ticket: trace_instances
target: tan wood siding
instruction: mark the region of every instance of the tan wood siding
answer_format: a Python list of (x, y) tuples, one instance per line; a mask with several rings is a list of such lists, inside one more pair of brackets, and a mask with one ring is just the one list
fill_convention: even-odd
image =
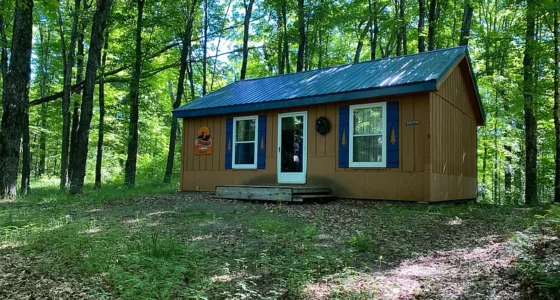
[[(217, 185), (247, 184), (264, 185), (276, 185), (277, 181), (278, 113), (308, 111), (308, 153), (307, 186), (330, 187), (335, 195), (348, 198), (425, 201), (430, 198), (429, 180), (430, 150), (430, 123), (429, 93), (396, 97), (369, 99), (351, 102), (329, 104), (253, 113), (244, 115), (267, 115), (267, 130), (266, 145), (267, 149), (266, 170), (225, 170), (225, 127), (227, 116), (183, 119), (183, 170), (181, 186), (182, 190), (214, 191)], [(372, 169), (354, 168), (342, 169), (338, 168), (338, 115), (340, 106), (385, 101), (399, 101), (400, 122), (399, 131), (399, 169)], [(193, 150), (197, 131), (202, 124), (208, 126), (211, 131), (213, 143), (213, 154), (206, 156), (194, 156)], [(331, 131), (325, 135), (318, 134), (315, 129), (315, 120), (321, 116), (326, 116), (331, 122)], [(420, 121), (418, 125), (406, 127), (406, 121)]]
[(464, 74), (459, 67), (454, 70), (440, 86), (438, 91), (430, 94), (431, 126), (430, 132), (431, 138), (431, 150), (430, 201), (440, 201), (476, 198), (477, 190), (477, 124), (475, 111), (473, 107), (474, 100), (465, 82)]

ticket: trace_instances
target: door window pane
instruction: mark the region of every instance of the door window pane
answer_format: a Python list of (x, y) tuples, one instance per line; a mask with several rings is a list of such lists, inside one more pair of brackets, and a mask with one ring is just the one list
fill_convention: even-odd
[(281, 172), (294, 173), (303, 172), (303, 160), (306, 158), (303, 156), (304, 150), (303, 136), (304, 132), (304, 116), (291, 116), (289, 117), (282, 117), (281, 122)]

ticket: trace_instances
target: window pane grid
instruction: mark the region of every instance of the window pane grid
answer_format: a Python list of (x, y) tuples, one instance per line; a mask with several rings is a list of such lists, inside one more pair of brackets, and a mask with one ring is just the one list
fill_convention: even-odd
[(356, 167), (383, 167), (385, 162), (385, 150), (384, 133), (385, 103), (377, 103), (369, 105), (356, 105), (350, 109), (351, 120), (350, 141), (351, 145), (350, 158), (350, 162)]
[(257, 124), (256, 117), (234, 119), (234, 149), (233, 166), (244, 168), (256, 168), (256, 138)]

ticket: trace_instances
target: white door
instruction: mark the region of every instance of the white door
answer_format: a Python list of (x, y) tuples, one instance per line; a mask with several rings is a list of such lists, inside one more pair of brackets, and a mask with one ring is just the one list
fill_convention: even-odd
[(278, 178), (278, 183), (295, 184), (306, 184), (307, 154), (307, 112), (298, 112), (294, 113), (279, 114), (278, 121), (278, 158), (277, 162)]

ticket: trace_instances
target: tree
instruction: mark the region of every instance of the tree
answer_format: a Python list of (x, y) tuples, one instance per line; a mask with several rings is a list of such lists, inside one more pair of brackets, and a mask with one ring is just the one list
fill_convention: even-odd
[[(170, 81), (168, 84), (171, 97), (175, 97), (173, 104), (173, 110), (179, 107), (183, 98), (184, 92), (185, 73), (186, 73), (188, 66), (188, 59), (190, 54), (192, 34), (194, 18), (194, 14), (196, 10), (197, 0), (191, 0), (190, 5), (187, 9), (185, 27), (182, 39), (182, 48), (180, 62), (181, 62), (178, 79), (177, 92), (175, 96), (173, 94), (173, 88)], [(172, 117), (167, 162), (164, 180), (167, 183), (171, 181), (175, 156), (175, 151), (178, 127), (178, 121)]]
[(134, 186), (136, 178), (137, 159), (138, 151), (138, 137), (139, 99), (140, 79), (142, 68), (142, 31), (143, 13), (145, 0), (137, 0), (136, 50), (135, 63), (134, 71), (130, 85), (130, 92), (129, 96), (130, 106), (128, 154), (125, 169), (125, 184), (128, 186)]
[(99, 87), (99, 95), (98, 99), (99, 103), (99, 117), (98, 138), (96, 159), (95, 178), (95, 188), (101, 188), (102, 180), (102, 170), (103, 152), (103, 148), (105, 129), (105, 116), (106, 112), (105, 105), (105, 84), (104, 82), (105, 78), (104, 74), (107, 61), (107, 54), (109, 46), (109, 30), (106, 30), (105, 35), (104, 42), (103, 53), (101, 61), (101, 73)]
[(299, 39), (297, 57), (296, 72), (300, 72), (303, 71), (304, 65), (304, 57), (306, 41), (305, 22), (305, 15), (304, 0), (298, 0), (298, 8), (297, 13), (298, 19), (297, 23), (298, 25)]
[(33, 0), (15, 0), (15, 7), (13, 29), (12, 45), (10, 53), (18, 53), (18, 55), (12, 55), (6, 75), (4, 78), (3, 97), (3, 111), (0, 135), (0, 176), (0, 198), (7, 198), (12, 199), (16, 197), (17, 193), (17, 176), (19, 161), (19, 154), (21, 143), (21, 139), (25, 124), (24, 122), (28, 99), (31, 68), (30, 62), (32, 47), (33, 7), (34, 5)]
[(244, 0), (245, 17), (244, 20), (243, 43), (243, 56), (240, 77), (241, 80), (245, 79), (247, 70), (248, 50), (249, 30), (251, 17), (253, 8), (254, 0), (249, 0), (248, 4), (246, 0)]
[(535, 9), (536, 5), (535, 0), (527, 0), (526, 23), (525, 46), (523, 62), (523, 85), (524, 107), (525, 131), (525, 139), (526, 145), (525, 150), (525, 169), (526, 176), (525, 187), (525, 200), (526, 204), (534, 205), (538, 202), (537, 195), (537, 124), (534, 112), (534, 58), (535, 48), (534, 44), (535, 34)]
[(425, 35), (424, 31), (425, 23), (425, 18), (426, 14), (425, 7), (425, 1), (427, 0), (418, 0), (419, 8), (418, 32), (418, 52), (424, 52), (425, 50)]
[(93, 110), (93, 96), (97, 70), (100, 60), (101, 49), (103, 46), (103, 38), (107, 20), (112, 3), (112, 0), (98, 0), (96, 11), (94, 15), (87, 62), (85, 79), (82, 100), (79, 127), (77, 131), (76, 142), (75, 160), (72, 166), (73, 172), (73, 176), (71, 184), (71, 191), (74, 195), (83, 193), (89, 141), (89, 134)]
[(559, 32), (558, 9), (558, 4), (557, 0), (554, 0), (553, 25), (554, 61), (554, 65), (553, 69), (554, 73), (553, 77), (554, 85), (554, 109), (553, 113), (554, 117), (555, 133), (555, 170), (554, 193), (554, 201), (560, 204), (560, 128), (559, 103), (560, 99), (559, 90), (559, 47), (558, 36)]
[(471, 25), (473, 13), (473, 8), (469, 1), (468, 0), (465, 4), (461, 29), (461, 34), (459, 44), (461, 46), (467, 46), (469, 42)]
[(436, 9), (437, 5), (437, 0), (429, 0), (428, 24), (428, 51), (436, 50), (435, 49), (435, 39), (436, 37), (437, 19)]
[(67, 48), (64, 31), (62, 13), (59, 7), (58, 14), (59, 30), (61, 41), (61, 50), (64, 68), (64, 75), (62, 107), (62, 116), (63, 120), (62, 137), (61, 164), (60, 175), (60, 191), (66, 191), (68, 187), (68, 174), (69, 152), (71, 116), (70, 113), (71, 98), (72, 72), (74, 64), (74, 57), (77, 40), (80, 4), (81, 0), (75, 0), (74, 4), (73, 21), (69, 48)]

